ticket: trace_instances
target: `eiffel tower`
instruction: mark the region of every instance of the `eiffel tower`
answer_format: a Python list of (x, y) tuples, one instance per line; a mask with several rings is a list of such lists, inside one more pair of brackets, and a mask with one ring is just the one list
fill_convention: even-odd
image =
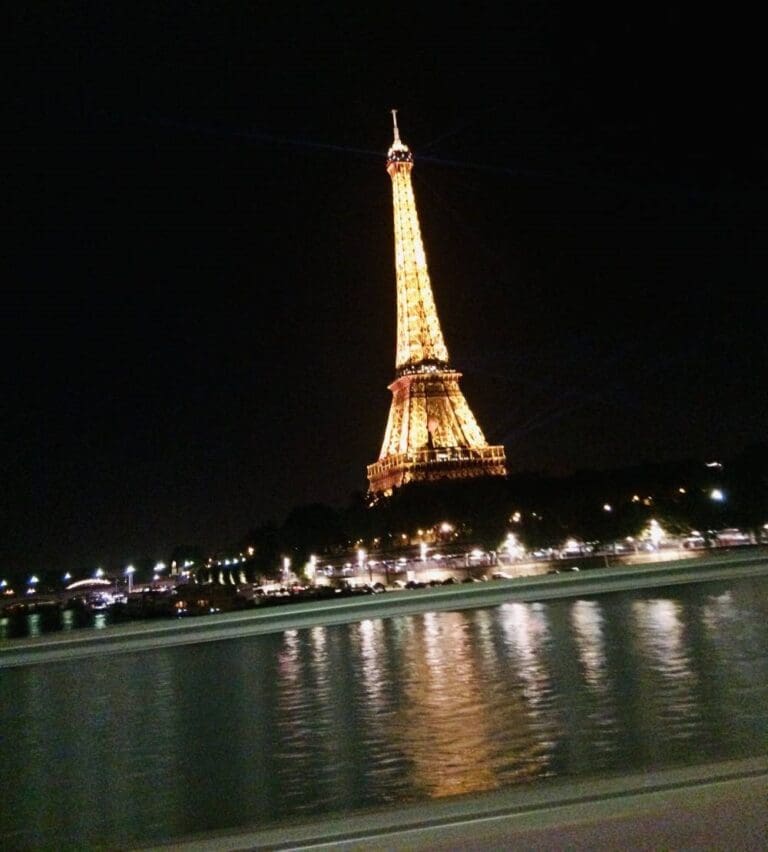
[(396, 378), (389, 387), (393, 397), (381, 451), (377, 461), (368, 466), (369, 493), (373, 498), (391, 494), (394, 488), (412, 481), (465, 478), (506, 474), (504, 446), (489, 446), (459, 387), (460, 373), (451, 368), (434, 302), (411, 179), (414, 155), (400, 139), (396, 113), (393, 109), (394, 141), (388, 152), (386, 169), (392, 180), (393, 193), (397, 298), (397, 331)]

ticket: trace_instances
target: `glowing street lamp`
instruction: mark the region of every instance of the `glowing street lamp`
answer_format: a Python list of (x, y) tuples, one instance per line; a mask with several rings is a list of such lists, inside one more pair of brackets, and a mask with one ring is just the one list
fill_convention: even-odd
[(710, 499), (716, 502), (725, 502), (725, 494), (721, 489), (717, 488), (713, 488), (709, 493)]
[(133, 565), (129, 565), (125, 570), (128, 580), (128, 593), (130, 594), (133, 589), (133, 576), (136, 570)]
[(504, 545), (511, 559), (521, 559), (524, 553), (524, 550), (515, 534), (511, 532), (508, 532)]
[(97, 568), (95, 572), (95, 576), (97, 579), (101, 579), (104, 575), (104, 570), (100, 567), (98, 568)]
[[(360, 573), (364, 571), (366, 555), (366, 551), (362, 548), (357, 549), (358, 572)], [(369, 569), (369, 581), (373, 582), (372, 581), (372, 568), (369, 562), (368, 571)]]
[(305, 573), (308, 579), (313, 583), (315, 582), (317, 569), (317, 557), (313, 554), (311, 554), (308, 562), (305, 568)]
[(660, 545), (664, 538), (664, 530), (655, 518), (650, 521), (648, 534), (653, 547), (658, 550)]

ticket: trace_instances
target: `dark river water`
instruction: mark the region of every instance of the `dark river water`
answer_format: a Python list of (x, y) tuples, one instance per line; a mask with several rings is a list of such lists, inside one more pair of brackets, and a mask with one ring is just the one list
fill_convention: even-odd
[(535, 783), (554, 777), (594, 776), (768, 753), (768, 579), (738, 581), (543, 603), (509, 603), (492, 608), (415, 615), (15, 669), (0, 670), (0, 770), (3, 776), (0, 830), (3, 848), (123, 846), (169, 841), (194, 832), (268, 824), (296, 818)]

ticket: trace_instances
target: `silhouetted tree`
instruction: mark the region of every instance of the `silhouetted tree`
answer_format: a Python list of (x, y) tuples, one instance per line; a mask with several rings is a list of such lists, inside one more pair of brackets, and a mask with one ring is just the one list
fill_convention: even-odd
[(253, 529), (245, 536), (244, 545), (247, 550), (253, 549), (253, 554), (249, 556), (247, 564), (250, 573), (254, 575), (254, 579), (261, 575), (271, 578), (275, 578), (279, 576), (282, 566), (281, 558), (283, 547), (283, 541), (278, 527), (272, 523), (267, 523)]
[(347, 541), (342, 525), (340, 514), (332, 507), (318, 503), (297, 506), (288, 515), (281, 531), (281, 537), (285, 546), (290, 549), (294, 567), (301, 569), (311, 554), (328, 554), (346, 545)]
[(739, 526), (759, 537), (764, 524), (768, 523), (768, 444), (760, 443), (748, 446), (743, 452), (739, 454), (727, 468), (728, 480), (728, 498), (732, 508), (732, 517)]

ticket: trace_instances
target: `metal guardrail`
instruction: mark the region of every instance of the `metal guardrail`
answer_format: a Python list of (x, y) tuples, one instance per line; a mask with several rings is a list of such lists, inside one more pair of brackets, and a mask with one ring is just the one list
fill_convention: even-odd
[(552, 575), (538, 575), (473, 584), (460, 584), (287, 605), (209, 616), (199, 619), (111, 626), (98, 631), (81, 631), (74, 634), (54, 634), (30, 639), (10, 640), (0, 648), (0, 668), (70, 660), (109, 653), (135, 652), (170, 646), (222, 640), (320, 625), (348, 623), (371, 618), (385, 618), (431, 611), (468, 609), (496, 605), (509, 601), (532, 601), (600, 594), (611, 592), (768, 575), (768, 556), (762, 555), (664, 563)]
[(768, 780), (768, 756), (624, 774), (607, 778), (594, 777), (562, 779), (465, 796), (457, 796), (359, 813), (344, 814), (266, 829), (250, 828), (183, 838), (157, 851), (204, 852), (235, 849), (394, 850), (537, 848), (638, 848), (700, 848), (706, 838), (706, 848), (733, 849), (763, 848), (768, 825), (765, 791)]

